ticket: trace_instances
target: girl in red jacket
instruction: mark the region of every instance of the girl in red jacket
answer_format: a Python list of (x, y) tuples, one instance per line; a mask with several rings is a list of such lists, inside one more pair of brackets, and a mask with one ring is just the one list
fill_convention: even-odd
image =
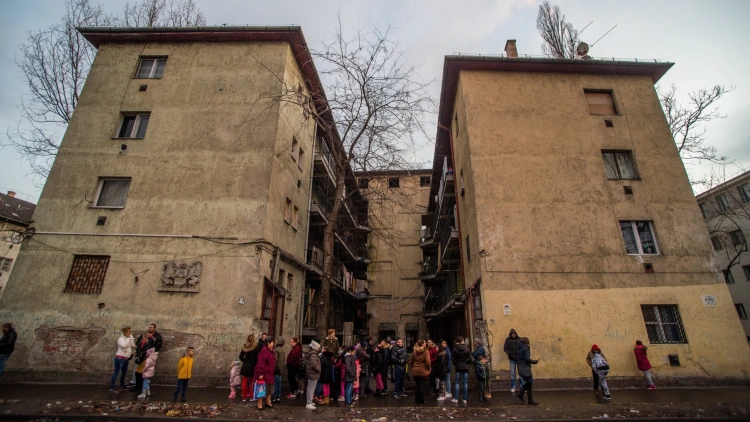
[(656, 388), (652, 380), (650, 375), (650, 371), (652, 367), (648, 359), (647, 354), (647, 347), (643, 345), (642, 341), (638, 340), (636, 342), (636, 346), (634, 350), (638, 368), (639, 370), (643, 371), (645, 377), (647, 382), (646, 388), (651, 390), (655, 390)]

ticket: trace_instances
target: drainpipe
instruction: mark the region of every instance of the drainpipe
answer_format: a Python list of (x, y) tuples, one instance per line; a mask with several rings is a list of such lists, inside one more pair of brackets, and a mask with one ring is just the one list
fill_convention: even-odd
[[(311, 158), (311, 173), (309, 183), (308, 208), (308, 220), (306, 226), (304, 257), (305, 264), (307, 265), (307, 256), (309, 244), (310, 218), (310, 213), (312, 193), (313, 188), (314, 158), (316, 150), (317, 130), (317, 122), (313, 120), (314, 124), (313, 135), (313, 144)], [(306, 277), (302, 284), (299, 306), (298, 325), (299, 340), (301, 341), (302, 337), (303, 325), (304, 303), (304, 294), (306, 283)]]
[[(458, 199), (456, 199), (456, 216), (458, 235), (458, 239), (460, 255), (459, 264), (460, 269), (461, 285), (463, 292), (466, 289), (464, 273), (464, 268), (462, 256), (463, 255), (460, 216), (460, 208)], [(454, 173), (454, 180), (457, 169), (455, 162), (454, 144), (451, 130), (438, 122), (438, 127), (448, 132), (449, 138), (449, 143), (451, 151), (451, 163)], [(468, 326), (468, 331), (467, 336), (470, 340), (469, 344), (473, 344), (473, 325), (471, 308), (473, 304), (469, 303), (465, 308), (466, 319)]]

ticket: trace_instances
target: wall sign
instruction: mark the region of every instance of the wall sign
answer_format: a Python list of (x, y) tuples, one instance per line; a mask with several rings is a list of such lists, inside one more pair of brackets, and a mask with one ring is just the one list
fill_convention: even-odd
[(704, 306), (709, 307), (716, 307), (717, 305), (717, 301), (715, 296), (711, 295), (701, 295), (701, 298)]
[(508, 303), (504, 303), (503, 306), (503, 314), (506, 315), (511, 315), (511, 305)]

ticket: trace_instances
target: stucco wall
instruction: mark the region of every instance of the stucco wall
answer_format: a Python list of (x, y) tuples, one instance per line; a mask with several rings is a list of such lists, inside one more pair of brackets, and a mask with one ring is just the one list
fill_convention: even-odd
[[(497, 338), (493, 347), (494, 369), (505, 369), (502, 341), (511, 327), (533, 333), (538, 341), (550, 343), (544, 359), (549, 369), (537, 369), (540, 377), (566, 377), (587, 376), (581, 360), (592, 343), (601, 344), (608, 324), (629, 334), (617, 353), (626, 353), (637, 338), (647, 343), (640, 303), (678, 304), (691, 345), (670, 347), (687, 347), (691, 358), (706, 368), (673, 373), (694, 376), (744, 376), (750, 361), (747, 347), (715, 350), (713, 338), (726, 338), (735, 345), (740, 323), (726, 320), (734, 310), (711, 255), (707, 231), (699, 229), (702, 219), (649, 77), (604, 75), (462, 71), (456, 103), (461, 129), (455, 143), (456, 165), (470, 170), (469, 194), (474, 196), (473, 206), (461, 207), (461, 236), (478, 237), (471, 253), (485, 250), (487, 255), (466, 268), (467, 280), (480, 279), (485, 317), (514, 323), (490, 329)], [(660, 255), (631, 256), (626, 253), (618, 221), (652, 220)], [(641, 179), (637, 180), (607, 180), (600, 151), (605, 150), (631, 150)], [(612, 89), (619, 115), (590, 115), (583, 89)], [(718, 308), (701, 309), (699, 289), (710, 291), (720, 298)], [(551, 347), (563, 331), (576, 332), (574, 346)], [(514, 317), (502, 320), (502, 303), (511, 303)], [(654, 274), (644, 274), (643, 262), (653, 264)], [(632, 186), (633, 195), (624, 194), (623, 185)], [(605, 118), (613, 121), (613, 127), (605, 127)], [(614, 361), (621, 367), (625, 361)]]

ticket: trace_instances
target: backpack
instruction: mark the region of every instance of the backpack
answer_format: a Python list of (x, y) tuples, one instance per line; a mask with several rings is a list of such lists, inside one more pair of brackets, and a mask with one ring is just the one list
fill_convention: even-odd
[(607, 371), (610, 369), (607, 362), (604, 357), (599, 354), (600, 353), (595, 353), (592, 359), (592, 367), (597, 371)]

